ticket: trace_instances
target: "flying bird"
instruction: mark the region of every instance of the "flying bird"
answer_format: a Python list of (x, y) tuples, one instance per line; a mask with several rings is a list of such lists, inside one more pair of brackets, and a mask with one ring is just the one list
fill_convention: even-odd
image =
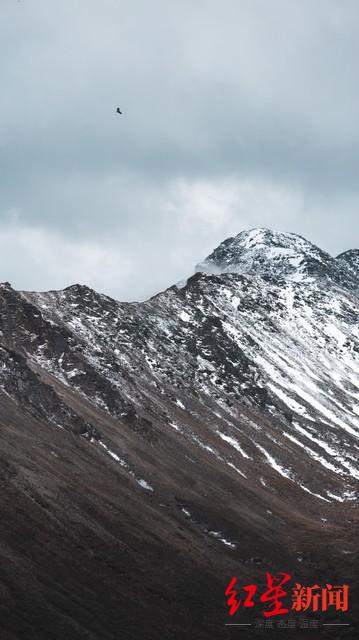
[(122, 113), (119, 107), (117, 107), (116, 112), (117, 113), (121, 115), (122, 115)]

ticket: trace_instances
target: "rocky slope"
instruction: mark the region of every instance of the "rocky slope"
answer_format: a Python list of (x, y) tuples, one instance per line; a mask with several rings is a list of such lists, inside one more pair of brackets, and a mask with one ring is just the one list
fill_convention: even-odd
[[(352, 250), (333, 258), (299, 236), (256, 229), (224, 241), (182, 286), (174, 286), (143, 303), (121, 303), (81, 285), (44, 293), (17, 292), (7, 283), (0, 285), (0, 396), (2, 512), (6, 514), (0, 529), (0, 552), (5, 570), (0, 577), (3, 613), (0, 623), (7, 638), (118, 638), (134, 638), (143, 632), (147, 638), (227, 637), (224, 590), (232, 574), (260, 583), (266, 571), (287, 571), (306, 583), (348, 582), (354, 590), (357, 565), (357, 515), (359, 407), (359, 251)], [(336, 631), (338, 637), (352, 632), (352, 627)], [(355, 610), (346, 616), (353, 623)]]

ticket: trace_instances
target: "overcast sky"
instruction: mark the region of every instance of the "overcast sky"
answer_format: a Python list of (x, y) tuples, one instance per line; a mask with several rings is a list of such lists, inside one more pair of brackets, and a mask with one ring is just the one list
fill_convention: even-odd
[[(299, 233), (333, 254), (359, 246), (359, 95), (358, 72), (359, 48), (359, 1), (351, 0), (0, 0), (0, 281), (8, 280), (17, 288), (44, 290), (81, 282), (120, 299), (139, 299), (154, 293), (190, 274), (196, 264), (226, 237), (256, 226)], [(124, 115), (114, 112), (118, 104)]]

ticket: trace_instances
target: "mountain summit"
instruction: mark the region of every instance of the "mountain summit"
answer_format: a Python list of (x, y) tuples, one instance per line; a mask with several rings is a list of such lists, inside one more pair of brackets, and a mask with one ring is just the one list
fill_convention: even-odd
[(317, 277), (328, 277), (338, 284), (354, 287), (358, 284), (358, 270), (359, 260), (352, 257), (353, 252), (348, 252), (349, 256), (342, 254), (341, 259), (336, 259), (302, 237), (293, 233), (277, 232), (267, 229), (260, 228), (242, 232), (233, 238), (229, 238), (223, 242), (202, 262), (196, 266), (196, 271), (207, 273), (236, 273), (266, 276), (290, 279), (294, 281), (302, 281)]

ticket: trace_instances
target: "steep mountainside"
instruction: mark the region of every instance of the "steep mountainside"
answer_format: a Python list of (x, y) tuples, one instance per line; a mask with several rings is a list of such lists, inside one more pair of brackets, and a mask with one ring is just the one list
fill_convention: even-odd
[[(121, 303), (81, 285), (44, 293), (17, 292), (7, 283), (0, 285), (0, 397), (2, 512), (6, 514), (0, 530), (0, 552), (4, 569), (0, 577), (3, 610), (0, 625), (6, 638), (134, 638), (143, 632), (147, 638), (227, 637), (224, 590), (232, 574), (260, 583), (266, 571), (287, 571), (305, 583), (348, 582), (354, 590), (358, 555), (357, 516), (359, 408), (359, 251), (352, 250), (333, 258), (299, 236), (256, 229), (224, 241), (182, 286), (174, 286), (143, 303)], [(331, 633), (331, 637), (344, 637), (354, 631), (351, 627)], [(347, 616), (351, 623), (355, 617), (354, 606)]]

